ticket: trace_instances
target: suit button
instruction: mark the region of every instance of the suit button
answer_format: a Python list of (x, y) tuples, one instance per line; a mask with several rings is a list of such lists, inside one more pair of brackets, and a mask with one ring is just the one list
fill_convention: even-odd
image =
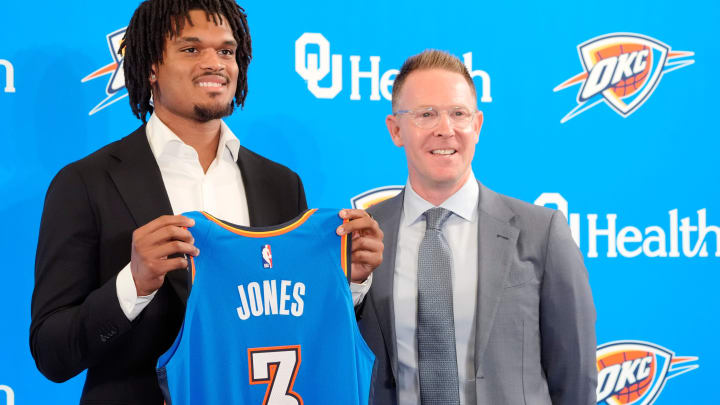
[(102, 326), (98, 329), (100, 341), (105, 343), (112, 339), (118, 332), (118, 328), (110, 323), (106, 323), (106, 324)]

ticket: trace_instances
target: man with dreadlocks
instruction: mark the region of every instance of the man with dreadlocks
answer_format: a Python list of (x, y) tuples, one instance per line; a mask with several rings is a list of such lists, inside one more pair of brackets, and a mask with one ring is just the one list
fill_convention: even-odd
[[(202, 209), (238, 225), (269, 226), (291, 220), (307, 208), (302, 182), (295, 173), (244, 148), (220, 118), (232, 113), (234, 106), (242, 106), (248, 89), (246, 72), (251, 58), (251, 42), (244, 10), (232, 0), (146, 0), (136, 10), (127, 29), (123, 46), (125, 79), (132, 111), (144, 124), (135, 132), (60, 170), (48, 188), (41, 224), (37, 250), (30, 336), (31, 350), (39, 370), (52, 381), (62, 382), (88, 369), (81, 403), (163, 404), (155, 372), (157, 357), (170, 347), (181, 326), (188, 289), (185, 271), (171, 271), (188, 267), (184, 255), (199, 255), (188, 229), (194, 222), (178, 213)], [(337, 230), (339, 234), (353, 232), (352, 281), (362, 283), (382, 259), (382, 234), (376, 222), (361, 210), (342, 210), (340, 215), (350, 221)]]

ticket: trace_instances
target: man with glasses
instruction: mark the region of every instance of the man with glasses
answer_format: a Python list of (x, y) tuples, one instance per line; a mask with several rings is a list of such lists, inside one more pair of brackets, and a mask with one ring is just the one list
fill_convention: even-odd
[(475, 179), (471, 165), (484, 114), (477, 110), (475, 86), (464, 65), (456, 57), (433, 49), (408, 58), (397, 75), (392, 92), (392, 113), (385, 120), (394, 144), (405, 149), (409, 177), (403, 193), (369, 209), (385, 234), (385, 257), (358, 312), (361, 330), (378, 361), (371, 397), (374, 404), (558, 404), (576, 405), (595, 404), (596, 375), (595, 352), (595, 311), (583, 260), (561, 212), (535, 206), (491, 191)]

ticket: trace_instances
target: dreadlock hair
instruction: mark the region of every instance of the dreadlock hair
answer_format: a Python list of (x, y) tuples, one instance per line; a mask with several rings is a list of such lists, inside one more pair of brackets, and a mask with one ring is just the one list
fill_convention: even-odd
[(234, 103), (238, 106), (243, 106), (248, 91), (247, 78), (247, 69), (252, 56), (251, 41), (245, 11), (233, 0), (147, 0), (139, 5), (132, 17), (119, 50), (120, 55), (124, 53), (124, 66), (125, 82), (132, 111), (137, 118), (145, 122), (147, 113), (152, 113), (153, 108), (150, 102), (152, 88), (149, 82), (152, 65), (162, 63), (166, 39), (179, 36), (186, 22), (193, 25), (189, 17), (190, 10), (204, 10), (208, 20), (218, 24), (222, 21), (229, 25), (238, 44), (238, 48), (235, 54), (239, 71)]

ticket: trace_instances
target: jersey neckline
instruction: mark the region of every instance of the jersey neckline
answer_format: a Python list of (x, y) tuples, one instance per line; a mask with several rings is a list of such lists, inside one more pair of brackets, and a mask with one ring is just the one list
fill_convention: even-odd
[(211, 221), (223, 228), (229, 231), (242, 236), (258, 238), (271, 237), (282, 235), (291, 231), (297, 228), (307, 221), (311, 215), (315, 213), (318, 209), (308, 209), (296, 217), (284, 223), (278, 225), (265, 227), (250, 227), (238, 225), (219, 219), (204, 211), (199, 212)]

